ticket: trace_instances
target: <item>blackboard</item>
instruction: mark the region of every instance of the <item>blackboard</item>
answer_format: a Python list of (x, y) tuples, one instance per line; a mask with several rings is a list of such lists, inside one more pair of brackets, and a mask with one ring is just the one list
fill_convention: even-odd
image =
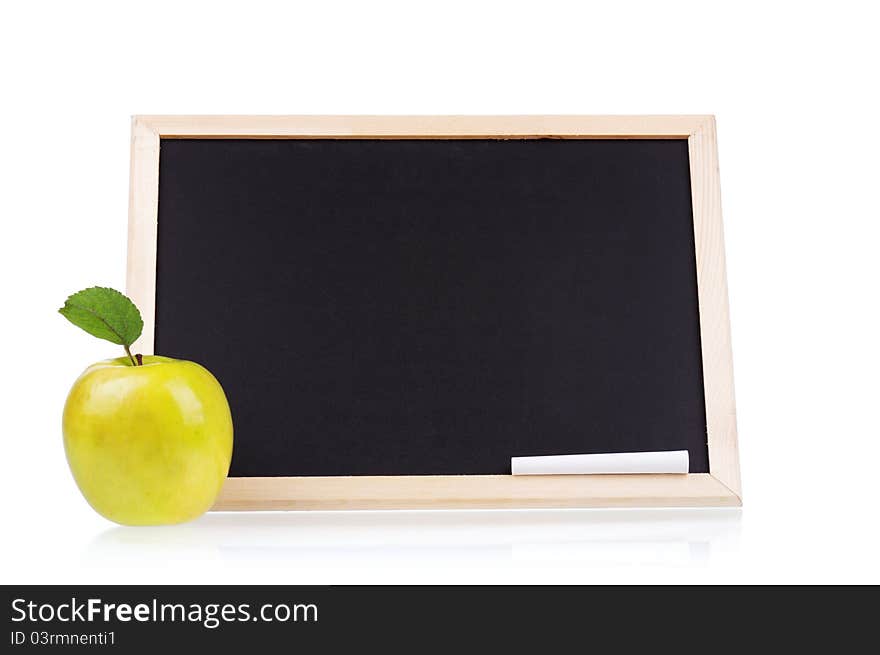
[(159, 159), (154, 352), (198, 361), (214, 372), (226, 391), (236, 425), (231, 477), (509, 474), (511, 456), (688, 449), (691, 473), (709, 473), (709, 464), (688, 139), (654, 139), (351, 139), (162, 138)]

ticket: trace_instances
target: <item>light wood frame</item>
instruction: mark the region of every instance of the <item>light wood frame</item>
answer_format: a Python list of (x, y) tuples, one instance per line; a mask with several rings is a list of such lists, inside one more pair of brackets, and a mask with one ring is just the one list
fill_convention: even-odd
[(214, 510), (603, 507), (641, 506), (740, 506), (741, 495), (726, 274), (714, 116), (208, 116), (133, 116), (132, 124), (127, 291), (143, 312), (144, 334), (135, 346), (139, 352), (152, 353), (155, 319), (156, 258), (160, 144), (163, 138), (255, 138), (278, 139), (315, 138), (371, 138), (443, 139), (448, 138), (687, 139), (689, 151), (710, 473), (681, 475), (513, 476), (393, 476), (228, 478)]

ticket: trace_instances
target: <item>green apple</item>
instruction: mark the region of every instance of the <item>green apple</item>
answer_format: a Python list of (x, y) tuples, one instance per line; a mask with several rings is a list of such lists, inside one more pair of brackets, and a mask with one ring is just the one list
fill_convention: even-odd
[(108, 519), (126, 525), (153, 525), (178, 523), (195, 518), (212, 506), (228, 473), (233, 448), (233, 425), (227, 400), (219, 383), (209, 371), (193, 362), (158, 356), (138, 356), (136, 363), (131, 356), (99, 362), (87, 368), (74, 384), (65, 403), (62, 423), (65, 450), (70, 467), (79, 489), (94, 509)]

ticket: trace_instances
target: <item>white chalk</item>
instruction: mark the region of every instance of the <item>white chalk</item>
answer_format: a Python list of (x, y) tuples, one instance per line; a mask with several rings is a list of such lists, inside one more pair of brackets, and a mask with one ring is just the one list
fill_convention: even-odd
[(511, 457), (511, 469), (513, 475), (605, 474), (686, 474), (689, 470), (689, 461), (688, 450), (668, 451), (623, 453), (561, 455), (518, 457)]

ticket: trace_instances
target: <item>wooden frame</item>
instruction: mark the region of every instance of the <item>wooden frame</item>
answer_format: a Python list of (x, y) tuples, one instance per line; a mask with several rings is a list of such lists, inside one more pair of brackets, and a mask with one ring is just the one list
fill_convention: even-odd
[(566, 138), (570, 139), (631, 138), (687, 138), (689, 150), (710, 473), (681, 475), (511, 476), (288, 477), (229, 478), (214, 508), (220, 510), (571, 507), (671, 506), (741, 506), (741, 495), (726, 276), (715, 125), (713, 116), (134, 116), (132, 126), (127, 291), (142, 310), (145, 325), (144, 334), (135, 347), (144, 353), (152, 353), (155, 317), (157, 218), (160, 141), (164, 138), (398, 138), (427, 139), (460, 138)]

